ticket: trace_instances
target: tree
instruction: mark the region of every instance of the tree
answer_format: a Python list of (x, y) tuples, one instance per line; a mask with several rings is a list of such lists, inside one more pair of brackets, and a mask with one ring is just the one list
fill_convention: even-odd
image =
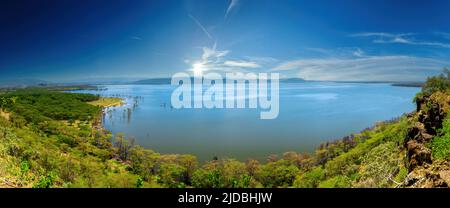
[(127, 161), (130, 148), (133, 146), (129, 141), (125, 139), (125, 137), (123, 133), (118, 133), (115, 137), (115, 145), (117, 149), (117, 154), (118, 154), (120, 159), (125, 160)]
[(429, 96), (435, 92), (440, 91), (444, 92), (450, 89), (450, 70), (446, 68), (445, 68), (441, 74), (437, 76), (429, 77), (426, 82), (422, 88), (422, 95), (425, 96)]

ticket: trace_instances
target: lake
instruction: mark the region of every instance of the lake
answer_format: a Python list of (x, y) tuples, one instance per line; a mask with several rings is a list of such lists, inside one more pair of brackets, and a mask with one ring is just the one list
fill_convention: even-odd
[(338, 83), (328, 82), (306, 82), (302, 83), (280, 83), (280, 109), (278, 118), (271, 120), (263, 120), (259, 119), (261, 109), (173, 109), (170, 104), (171, 94), (175, 87), (168, 85), (100, 85), (105, 90), (81, 90), (75, 92), (98, 94), (102, 96), (120, 97), (125, 98), (127, 105), (108, 109), (104, 116), (104, 127), (114, 133), (124, 132), (128, 138), (134, 138), (136, 143), (144, 147), (149, 148), (161, 153), (195, 154), (200, 161), (211, 160), (214, 156), (236, 158), (242, 160), (249, 158), (263, 160), (272, 154), (281, 154), (288, 151), (311, 152), (321, 143), (341, 138), (369, 127), (378, 121), (388, 120), (414, 110), (415, 106), (412, 101), (413, 97), (421, 89), (410, 87), (397, 87), (385, 84)]

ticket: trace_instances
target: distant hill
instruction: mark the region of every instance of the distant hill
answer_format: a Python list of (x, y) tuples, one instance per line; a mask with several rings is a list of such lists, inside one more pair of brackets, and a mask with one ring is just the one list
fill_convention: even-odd
[(171, 84), (171, 78), (153, 78), (149, 79), (141, 80), (133, 82), (131, 83), (133, 84), (143, 84), (156, 85), (160, 85)]
[(53, 83), (44, 80), (29, 78), (20, 78), (16, 79), (0, 79), (0, 88), (21, 88), (33, 86), (45, 86), (50, 85)]
[(285, 79), (281, 79), (280, 82), (285, 83), (292, 83), (307, 82), (303, 79), (299, 78), (289, 78)]
[(334, 81), (332, 82), (341, 83), (353, 83), (372, 84), (391, 84), (392, 86), (405, 87), (421, 87), (425, 84), (424, 82), (414, 81)]
[(393, 83), (392, 86), (407, 87), (424, 87), (422, 86), (426, 83), (422, 82), (396, 82), (398, 83)]

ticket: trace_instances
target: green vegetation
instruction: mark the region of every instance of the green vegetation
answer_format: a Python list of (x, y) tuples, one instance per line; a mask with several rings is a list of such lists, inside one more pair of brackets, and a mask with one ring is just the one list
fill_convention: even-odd
[(449, 92), (450, 88), (450, 70), (446, 68), (443, 71), (443, 73), (437, 76), (429, 77), (426, 82), (422, 87), (422, 91), (418, 93), (414, 99), (414, 100), (418, 101), (417, 100), (422, 98), (431, 96), (433, 93), (438, 92)]
[(120, 98), (98, 98), (100, 99), (88, 102), (90, 104), (96, 106), (103, 107), (103, 108), (119, 106), (123, 105), (123, 100)]
[(12, 115), (10, 119), (0, 117), (0, 186), (13, 187), (34, 187), (39, 188), (52, 187), (171, 187), (186, 181), (192, 172), (196, 162), (195, 157), (178, 155), (161, 155), (152, 151), (143, 149), (124, 139), (123, 135), (119, 134), (114, 137), (103, 129), (94, 128), (101, 114), (101, 108), (86, 103), (96, 100), (98, 96), (57, 92), (39, 89), (28, 89), (6, 93), (1, 96), (2, 103), (1, 108)]
[[(238, 188), (257, 187), (300, 187), (304, 188), (355, 187), (396, 187), (404, 181), (409, 172), (406, 161), (407, 151), (404, 146), (408, 134), (408, 130), (421, 116), (414, 114), (379, 123), (358, 133), (333, 142), (324, 143), (312, 154), (288, 152), (279, 157), (271, 155), (265, 163), (253, 159), (243, 162), (228, 158), (222, 158), (199, 164), (195, 156), (189, 155), (161, 154), (141, 147), (121, 134), (113, 135), (100, 127), (101, 107), (110, 106), (122, 101), (118, 99), (100, 98), (94, 95), (67, 93), (43, 89), (24, 89), (0, 93), (0, 187), (33, 187), (38, 188), (61, 187), (128, 187), (133, 188), (156, 187), (211, 187), (215, 188), (228, 187)], [(450, 116), (446, 116), (441, 128), (437, 129), (437, 134), (429, 144), (434, 160), (450, 160)], [(430, 78), (416, 97), (416, 101), (433, 97), (439, 100), (444, 96), (448, 96), (449, 80), (447, 76), (442, 75), (436, 78)], [(426, 104), (431, 109), (436, 104)]]
[(96, 118), (100, 109), (99, 107), (92, 106), (85, 103), (90, 101), (99, 100), (98, 96), (87, 94), (76, 94), (50, 91), (43, 89), (23, 89), (25, 90), (20, 90), (3, 94), (0, 99), (0, 108), (1, 108), (8, 112), (14, 112), (12, 118), (14, 122), (30, 123), (37, 124), (45, 122), (49, 122), (55, 120), (75, 120), (90, 121)]
[(431, 145), (432, 153), (433, 157), (437, 159), (443, 159), (450, 160), (450, 116), (447, 116), (447, 117), (443, 125), (443, 127), (440, 131), (438, 136), (434, 138)]

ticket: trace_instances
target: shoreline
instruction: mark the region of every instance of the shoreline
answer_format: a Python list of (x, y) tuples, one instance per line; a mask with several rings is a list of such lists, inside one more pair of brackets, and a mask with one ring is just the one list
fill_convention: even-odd
[(89, 102), (87, 103), (89, 104), (100, 107), (105, 108), (115, 107), (119, 107), (125, 105), (125, 101), (123, 98), (109, 97), (100, 97), (98, 100)]
[(126, 103), (125, 104), (125, 99), (121, 98), (105, 97), (100, 97), (99, 100), (90, 102), (87, 103), (96, 106), (101, 107), (101, 110), (100, 115), (98, 118), (94, 119), (93, 127), (94, 129), (106, 134), (112, 134), (112, 132), (104, 127), (103, 120), (103, 119), (106, 114), (106, 110), (109, 109), (107, 108), (124, 106)]

